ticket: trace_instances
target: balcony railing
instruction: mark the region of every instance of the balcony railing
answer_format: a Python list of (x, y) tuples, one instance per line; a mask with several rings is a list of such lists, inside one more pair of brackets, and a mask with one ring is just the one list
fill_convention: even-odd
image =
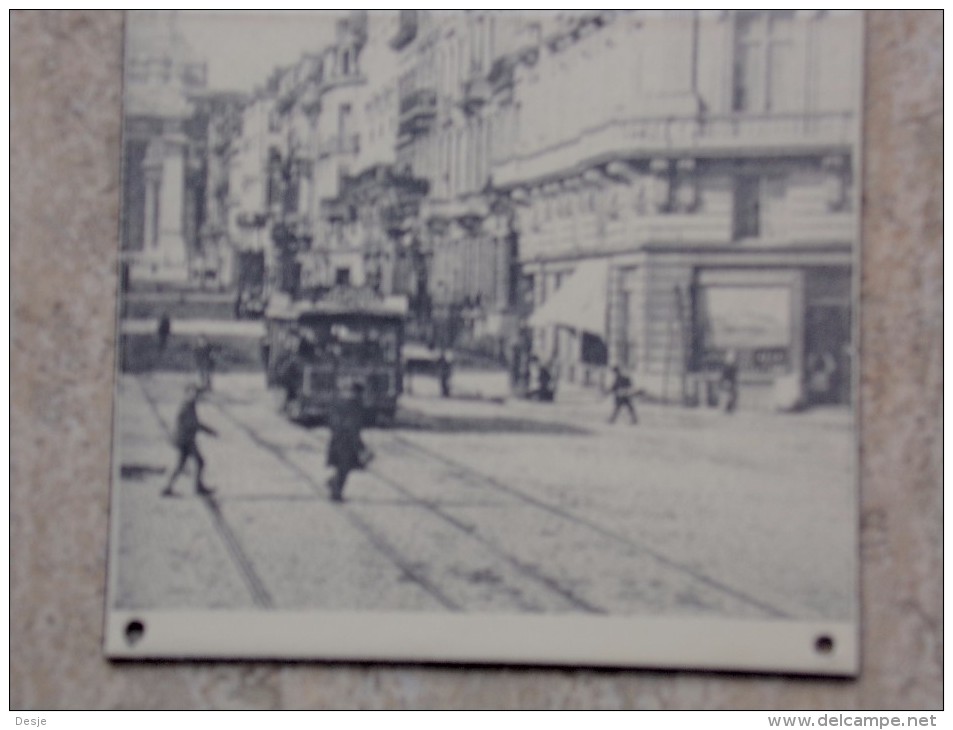
[(400, 115), (401, 119), (417, 115), (426, 115), (436, 113), (437, 99), (437, 94), (435, 89), (429, 88), (422, 88), (411, 92), (404, 96), (400, 100)]
[(412, 136), (429, 131), (435, 121), (437, 112), (437, 94), (435, 89), (419, 89), (408, 94), (400, 99), (400, 110), (398, 134), (402, 136)]
[(354, 219), (354, 209), (350, 204), (343, 200), (335, 198), (336, 199), (324, 199), (320, 201), (320, 214), (321, 218), (331, 221), (349, 221)]
[(265, 227), (270, 216), (266, 210), (261, 212), (242, 212), (237, 215), (237, 225), (241, 228), (251, 228), (256, 229)]
[(503, 185), (534, 180), (564, 169), (621, 156), (634, 156), (659, 153), (706, 155), (755, 153), (761, 155), (769, 152), (780, 154), (841, 149), (848, 147), (855, 141), (856, 117), (850, 112), (845, 113), (765, 115), (742, 114), (704, 117), (677, 117), (612, 120), (560, 142), (533, 150), (507, 155), (503, 150), (494, 155), (494, 180)]
[(318, 145), (318, 158), (325, 158), (333, 155), (344, 154), (356, 154), (359, 150), (359, 135), (355, 134), (349, 135), (337, 135), (330, 138)]
[(485, 77), (481, 75), (474, 74), (463, 82), (462, 87), (462, 106), (467, 113), (473, 113), (479, 110), (483, 105), (489, 101), (492, 93), (491, 85)]

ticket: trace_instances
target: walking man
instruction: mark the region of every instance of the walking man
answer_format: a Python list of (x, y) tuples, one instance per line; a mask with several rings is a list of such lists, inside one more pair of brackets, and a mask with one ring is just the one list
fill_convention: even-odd
[(637, 424), (637, 417), (634, 406), (631, 399), (634, 394), (632, 381), (629, 377), (622, 373), (618, 365), (612, 368), (613, 376), (613, 381), (610, 387), (610, 392), (614, 397), (614, 408), (609, 420), (609, 424), (614, 423), (620, 411), (624, 408), (628, 410), (631, 424)]
[(175, 446), (178, 450), (178, 462), (166, 487), (162, 492), (162, 496), (169, 497), (176, 496), (173, 487), (175, 482), (184, 469), (189, 457), (195, 461), (196, 466), (195, 492), (200, 495), (208, 495), (214, 491), (203, 484), (202, 477), (205, 462), (197, 447), (197, 436), (199, 431), (203, 431), (213, 436), (217, 436), (216, 431), (199, 421), (196, 407), (202, 391), (192, 383), (186, 387), (186, 398), (181, 406), (177, 416), (173, 438)]
[(369, 453), (362, 440), (360, 434), (364, 419), (363, 404), (363, 385), (354, 382), (351, 394), (337, 403), (330, 414), (330, 424), (331, 435), (327, 456), (327, 465), (334, 468), (335, 472), (328, 481), (331, 500), (337, 502), (343, 501), (343, 490), (350, 470), (361, 468), (367, 463)]

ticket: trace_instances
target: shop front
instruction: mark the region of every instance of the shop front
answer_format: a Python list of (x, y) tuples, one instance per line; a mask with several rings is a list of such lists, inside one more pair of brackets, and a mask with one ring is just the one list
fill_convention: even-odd
[(533, 333), (532, 344), (533, 354), (554, 369), (561, 381), (587, 386), (600, 385), (607, 362), (606, 334), (607, 328), (609, 261), (606, 257), (580, 260), (569, 269), (560, 268), (557, 274), (549, 274), (553, 282), (552, 292), (526, 321)]
[(770, 408), (788, 410), (823, 404), (844, 404), (850, 402), (850, 267), (804, 267), (787, 269), (741, 268), (709, 268), (697, 270), (693, 295), (693, 338), (691, 371), (694, 375), (697, 397), (703, 402), (710, 401), (712, 386), (726, 363), (733, 360), (738, 368), (739, 395), (741, 407)]

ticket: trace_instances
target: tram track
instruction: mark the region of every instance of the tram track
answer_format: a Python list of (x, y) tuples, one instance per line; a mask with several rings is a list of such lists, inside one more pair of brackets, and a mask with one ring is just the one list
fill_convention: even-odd
[[(257, 573), (251, 560), (245, 551), (236, 534), (223, 515), (219, 504), (214, 494), (198, 495), (207, 510), (216, 533), (218, 534), (237, 569), (255, 605), (263, 609), (270, 609), (274, 607), (274, 601), (261, 578)], [(136, 381), (153, 415), (171, 444), (173, 440), (172, 430), (160, 412), (154, 396), (150, 393), (142, 378), (137, 377)]]
[[(650, 557), (657, 563), (715, 591), (759, 610), (773, 618), (791, 618), (789, 612), (672, 559), (645, 544), (527, 493), (469, 466), (390, 431), (383, 431), (391, 443), (430, 459), (441, 463), (458, 474), (465, 474), (494, 489), (594, 533), (603, 538)], [(525, 576), (566, 600), (577, 609), (590, 613), (604, 614), (608, 611), (585, 599), (556, 579), (512, 554), (499, 544), (480, 534), (475, 526), (463, 522), (433, 501), (422, 499), (394, 479), (370, 467), (366, 472), (404, 497), (437, 517), (499, 557)], [(324, 449), (327, 440), (315, 437)]]
[(583, 528), (603, 538), (648, 556), (661, 565), (684, 575), (722, 594), (761, 610), (773, 618), (791, 618), (791, 613), (787, 611), (694, 569), (665, 555), (642, 542), (532, 495), (523, 490), (504, 483), (496, 478), (481, 471), (395, 433), (390, 433), (392, 442), (400, 445), (406, 449), (440, 462), (456, 473), (466, 475), (493, 489)]
[[(442, 606), (451, 611), (461, 611), (462, 607), (437, 587), (405, 556), (384, 536), (365, 520), (351, 510), (339, 512), (369, 543), (398, 569), (402, 579), (415, 583)], [(326, 488), (286, 455), (281, 447), (267, 440), (253, 428), (239, 419), (225, 407), (223, 403), (218, 402), (211, 405), (231, 423), (240, 430), (254, 443), (265, 450), (306, 483), (315, 492), (325, 492)]]
[[(580, 611), (595, 614), (606, 614), (606, 610), (586, 600), (556, 578), (527, 563), (487, 538), (477, 533), (473, 526), (462, 522), (434, 503), (420, 498), (398, 482), (373, 469), (365, 469), (366, 473), (398, 494), (409, 503), (432, 514), (487, 550), (522, 575), (546, 590), (557, 595), (567, 604)], [(397, 551), (383, 535), (353, 511), (347, 510), (342, 513), (370, 543), (398, 566), (405, 577), (416, 582), (449, 610), (460, 611), (464, 608), (440, 591), (411, 567), (411, 562)], [(281, 447), (269, 441), (254, 429), (226, 410), (221, 403), (216, 403), (218, 410), (255, 443), (293, 470), (315, 490), (320, 492), (321, 486), (307, 472), (287, 457)], [(326, 447), (327, 439), (312, 433), (312, 440), (317, 443), (321, 453)]]
[[(790, 618), (789, 612), (669, 557), (647, 544), (544, 499), (392, 431), (381, 431), (382, 446), (397, 454), (406, 453), (408, 463), (423, 461), (466, 477), (466, 481), (508, 497), (651, 560), (668, 572), (677, 574), (722, 596), (747, 605), (773, 618)], [(511, 569), (577, 611), (593, 614), (606, 614), (608, 610), (581, 595), (563, 579), (554, 577), (510, 550), (502, 543), (480, 532), (479, 527), (462, 520), (439, 501), (422, 497), (397, 479), (373, 466), (366, 470), (367, 475), (397, 494), (408, 504), (433, 516), (507, 565)], [(467, 609), (435, 583), (377, 527), (356, 511), (345, 508), (337, 511), (373, 548), (398, 569), (402, 580), (414, 583), (448, 611), (461, 611)], [(202, 497), (215, 528), (243, 579), (256, 606), (272, 609), (274, 602), (222, 511), (216, 494)], [(296, 475), (316, 496), (327, 494), (326, 486), (287, 454), (285, 447), (275, 442), (237, 415), (226, 398), (207, 402), (253, 443)], [(151, 409), (167, 436), (171, 438), (171, 429), (162, 417), (155, 399), (141, 378), (136, 378)], [(306, 432), (318, 453), (322, 453), (328, 441), (323, 433)], [(467, 489), (464, 481), (457, 488)]]
[(479, 534), (475, 527), (462, 522), (436, 504), (419, 498), (396, 481), (385, 476), (376, 470), (367, 470), (370, 475), (429, 512), (463, 533), (470, 539), (475, 541), (522, 574), (551, 592), (556, 593), (575, 608), (588, 613), (605, 614), (606, 610), (588, 601), (557, 579), (520, 559), (489, 539)]

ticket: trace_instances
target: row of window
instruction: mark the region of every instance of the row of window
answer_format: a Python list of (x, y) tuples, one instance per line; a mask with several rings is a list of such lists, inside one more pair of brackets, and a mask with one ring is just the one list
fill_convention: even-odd
[[(698, 63), (697, 38), (685, 37), (683, 47), (647, 38), (645, 47), (633, 46), (630, 38), (617, 36), (612, 43), (604, 34), (567, 51), (544, 55), (535, 67), (523, 70), (518, 92), (523, 110), (521, 147), (542, 147), (568, 139), (621, 114), (637, 113), (645, 105), (641, 95), (649, 88), (666, 91), (675, 78), (661, 82), (669, 72), (665, 64)], [(798, 50), (795, 11), (746, 11), (735, 14), (732, 30), (734, 41), (731, 72), (731, 112), (766, 113), (792, 111), (802, 108), (805, 67), (802, 50)], [(695, 68), (682, 79), (695, 92), (699, 70)], [(602, 83), (602, 79), (611, 79), (613, 83)]]
[(153, 81), (169, 83), (177, 79), (187, 86), (203, 86), (206, 82), (206, 68), (204, 64), (179, 64), (170, 57), (162, 58), (132, 58), (127, 62), (125, 74), (127, 83), (136, 84), (144, 84)]
[[(611, 190), (592, 190), (546, 198), (521, 211), (521, 224), (527, 233), (556, 236), (570, 235), (572, 229), (566, 227), (567, 220), (580, 221), (580, 216), (595, 216), (597, 230), (604, 234), (605, 221), (621, 215), (623, 209), (629, 209), (640, 215), (650, 212), (662, 214), (699, 212), (702, 199), (697, 178), (668, 181), (662, 176), (646, 178), (643, 183), (617, 187)], [(788, 190), (784, 177), (774, 174), (743, 174), (733, 178), (730, 193), (731, 232), (734, 240), (760, 237), (772, 231), (766, 229), (766, 217), (775, 206), (784, 205)], [(831, 176), (832, 184), (820, 186), (819, 206), (818, 214), (846, 209), (850, 197), (842, 178)]]
[(491, 14), (480, 14), (474, 17), (463, 17), (461, 22), (456, 24), (453, 35), (441, 39), (420, 52), (421, 56), (413, 68), (402, 75), (399, 81), (400, 96), (406, 96), (420, 88), (437, 88), (442, 95), (456, 96), (463, 81), (473, 76), (486, 74), (496, 54), (496, 31), (497, 19)]

